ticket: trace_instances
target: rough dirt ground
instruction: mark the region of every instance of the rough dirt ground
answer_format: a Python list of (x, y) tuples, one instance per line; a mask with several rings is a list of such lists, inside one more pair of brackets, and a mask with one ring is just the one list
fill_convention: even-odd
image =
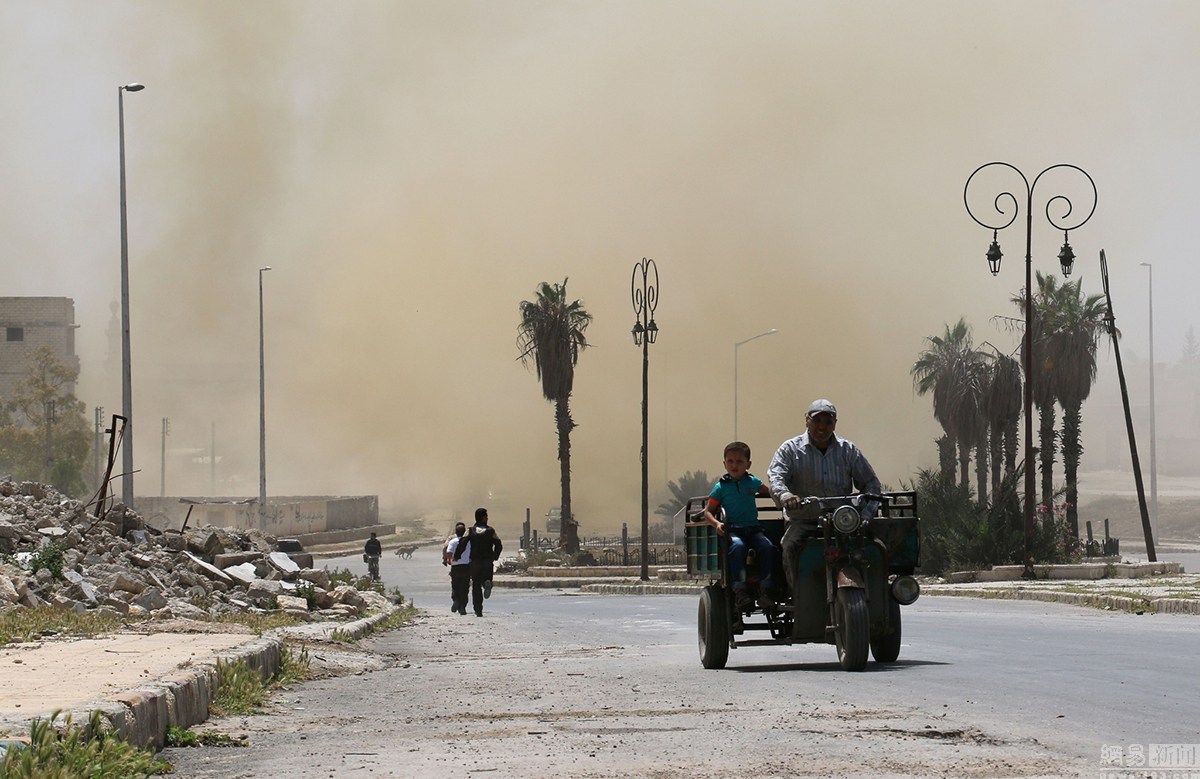
[(691, 779), (792, 776), (962, 777), (1079, 776), (1081, 764), (1053, 753), (1034, 737), (986, 731), (943, 714), (888, 703), (887, 674), (877, 675), (877, 691), (850, 702), (829, 647), (815, 646), (802, 673), (793, 664), (755, 667), (755, 673), (702, 671), (695, 661), (695, 646), (610, 644), (584, 627), (571, 635), (535, 618), (515, 623), (496, 618), (470, 619), (436, 614), (353, 647), (309, 646), (321, 674), (340, 673), (278, 693), (270, 715), (214, 720), (204, 727), (249, 740), (249, 748), (166, 749), (179, 777), (340, 777), (381, 776), (460, 777), (687, 777)]

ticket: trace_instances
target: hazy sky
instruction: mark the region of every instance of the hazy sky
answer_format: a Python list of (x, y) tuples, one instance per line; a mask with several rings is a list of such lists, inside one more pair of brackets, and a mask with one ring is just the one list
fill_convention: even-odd
[[(631, 338), (630, 272), (644, 255), (660, 267), (659, 340), (650, 355), (650, 469), (654, 502), (668, 479), (697, 468), (719, 475), (722, 446), (733, 436), (733, 344), (774, 327), (780, 332), (739, 349), (739, 429), (761, 474), (779, 442), (799, 432), (808, 401), (829, 396), (841, 409), (839, 431), (866, 449), (885, 483), (895, 486), (936, 461), (930, 400), (914, 397), (908, 370), (927, 337), (964, 315), (983, 339), (1011, 351), (1020, 335), (993, 326), (1023, 284), (1024, 217), (1000, 236), (1006, 264), (993, 279), (983, 257), (992, 236), (965, 213), (962, 187), (979, 164), (1004, 159), (1032, 177), (1057, 162), (1085, 168), (1100, 192), (1094, 217), (1070, 237), (1086, 290), (1099, 293), (1098, 250), (1107, 250), (1126, 355), (1147, 351), (1147, 271), (1138, 262), (1154, 262), (1156, 358), (1174, 362), (1195, 316), (1200, 269), (1191, 257), (1200, 130), (1200, 7), (1193, 2), (561, 2), (6, 2), (0, 6), (0, 85), (6, 107), (0, 129), (0, 249), (5, 295), (71, 296), (76, 302), (83, 401), (119, 411), (120, 374), (104, 372), (112, 304), (119, 299), (118, 85), (138, 81), (147, 89), (124, 96), (138, 493), (158, 494), (161, 418), (171, 418), (170, 448), (207, 450), (215, 431), (224, 491), (258, 492), (258, 268), (264, 265), (269, 489), (272, 494), (379, 494), (386, 509), (471, 508), (493, 490), (493, 517), (514, 528), (528, 505), (538, 517), (559, 497), (553, 409), (516, 355), (518, 304), (542, 281), (561, 281), (595, 315), (572, 400), (575, 509), (587, 532), (638, 524), (641, 357)], [(1035, 191), (1034, 268), (1055, 273), (1062, 237), (1045, 222), (1045, 183)], [(168, 494), (206, 492), (208, 471), (174, 475), (168, 465)]]

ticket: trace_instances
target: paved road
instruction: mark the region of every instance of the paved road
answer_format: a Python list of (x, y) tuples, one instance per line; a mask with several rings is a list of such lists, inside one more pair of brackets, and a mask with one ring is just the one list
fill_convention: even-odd
[(1092, 776), (1102, 771), (1102, 747), (1199, 742), (1200, 682), (1193, 666), (1200, 646), (1200, 619), (1166, 615), (1138, 616), (1047, 604), (923, 598), (907, 610), (901, 663), (852, 675), (839, 670), (832, 646), (739, 648), (732, 653), (727, 671), (701, 670), (695, 648), (694, 596), (635, 597), (496, 590), (484, 618), (452, 616), (448, 608), (448, 580), (432, 550), (406, 561), (385, 561), (384, 576), (430, 611), (420, 624), (364, 641), (363, 647), (393, 658), (392, 667), (372, 674), (317, 681), (280, 695), (280, 715), (217, 722), (226, 732), (247, 733), (254, 745), (247, 749), (170, 750), (182, 777), (321, 776), (619, 776), (694, 777), (827, 775), (930, 776)]

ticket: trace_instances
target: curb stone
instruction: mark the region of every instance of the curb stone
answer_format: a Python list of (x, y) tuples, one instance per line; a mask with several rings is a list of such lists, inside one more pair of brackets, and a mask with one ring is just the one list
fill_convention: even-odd
[(1155, 613), (1200, 614), (1200, 601), (1177, 598), (1148, 598), (1013, 588), (966, 588), (956, 587), (952, 589), (925, 589), (922, 593), (932, 596), (971, 597), (987, 599), (1027, 600), (1057, 603), (1133, 613)]
[[(1011, 587), (977, 588), (960, 586), (950, 588), (922, 587), (922, 595), (929, 596), (970, 597), (986, 599), (1028, 600), (1135, 613), (1163, 613), (1200, 615), (1200, 600), (1164, 597), (1137, 597), (1069, 592)], [(639, 583), (585, 583), (578, 587), (580, 592), (615, 595), (686, 594), (699, 594), (701, 585), (671, 585)]]
[(216, 655), (212, 661), (194, 664), (158, 681), (118, 693), (112, 699), (67, 710), (75, 726), (86, 726), (93, 711), (98, 711), (107, 730), (140, 747), (157, 751), (163, 748), (169, 727), (187, 728), (207, 721), (217, 685), (217, 661), (232, 663), (243, 660), (266, 680), (280, 668), (285, 639), (306, 640), (329, 640), (336, 631), (351, 639), (358, 639), (372, 631), (377, 624), (399, 609), (394, 607), (348, 623), (318, 623), (282, 628)]

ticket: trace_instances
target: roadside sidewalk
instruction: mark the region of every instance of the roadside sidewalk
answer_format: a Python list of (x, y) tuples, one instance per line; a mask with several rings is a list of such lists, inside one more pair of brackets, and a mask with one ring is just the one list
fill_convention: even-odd
[[(1035, 573), (1044, 578), (1030, 580), (1020, 579), (1021, 566), (957, 574), (947, 580), (927, 578), (921, 581), (922, 596), (970, 597), (992, 599), (1032, 600), (1136, 613), (1200, 614), (1200, 574), (1183, 574), (1178, 563), (1093, 563), (1067, 566), (1035, 566)], [(576, 570), (565, 576), (566, 571), (538, 570), (535, 575), (497, 574), (494, 579), (496, 587), (521, 588), (577, 589), (588, 593), (629, 595), (697, 593), (710, 580), (689, 578), (677, 569), (664, 569), (645, 583), (636, 575), (612, 575), (612, 569), (602, 572), (609, 575), (592, 575)]]
[(317, 622), (276, 630), (260, 636), (244, 632), (201, 632), (212, 623), (197, 623), (155, 626), (171, 629), (151, 633), (129, 630), (87, 638), (49, 639), (0, 647), (0, 677), (4, 680), (0, 703), (0, 735), (27, 736), (32, 719), (49, 719), (54, 711), (70, 714), (75, 725), (86, 725), (92, 711), (99, 711), (117, 733), (138, 746), (161, 749), (169, 726), (184, 728), (206, 721), (216, 689), (216, 663), (244, 660), (266, 678), (278, 671), (285, 639), (316, 641), (331, 639), (335, 631), (347, 638), (358, 638), (392, 613), (389, 609), (352, 622)]

